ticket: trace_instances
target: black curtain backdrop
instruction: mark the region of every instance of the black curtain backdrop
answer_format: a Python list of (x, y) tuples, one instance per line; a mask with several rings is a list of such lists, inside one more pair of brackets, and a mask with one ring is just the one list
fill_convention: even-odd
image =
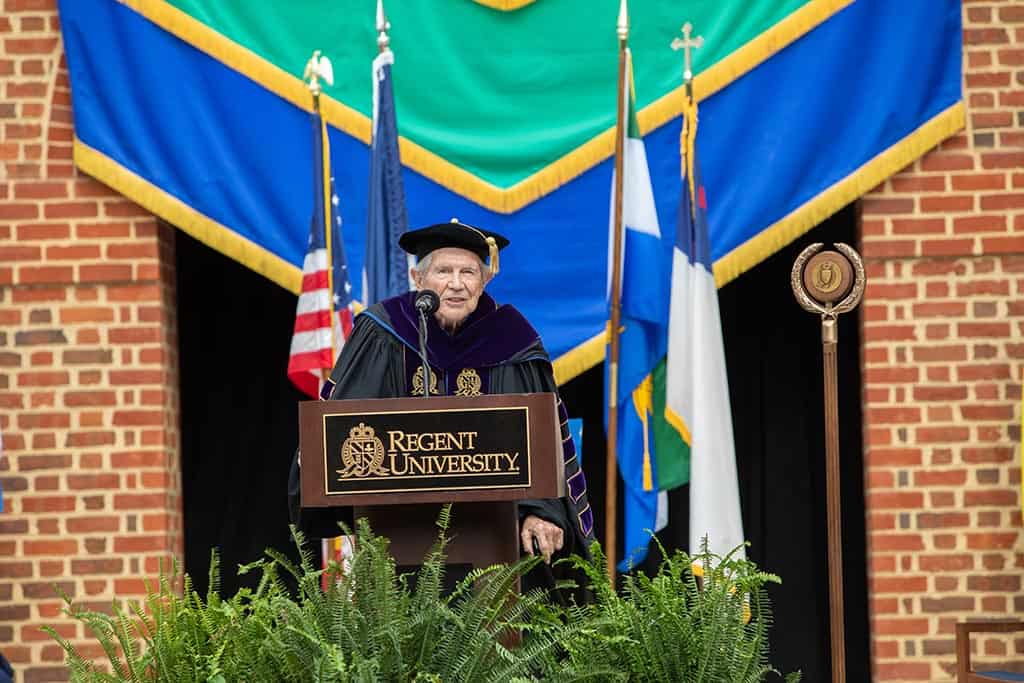
[(185, 544), (185, 567), (201, 595), (206, 591), (211, 548), (220, 549), (222, 595), (233, 595), (241, 585), (255, 587), (256, 575), (238, 576), (237, 566), (260, 558), (267, 547), (275, 547), (298, 558), (289, 536), (286, 485), (291, 459), (298, 442), (297, 403), (303, 397), (285, 377), (296, 302), (295, 295), (177, 230), (176, 234), (182, 455)]
[[(293, 295), (179, 232), (177, 246), (186, 564), (199, 589), (205, 591), (210, 547), (219, 546), (223, 563), (222, 594), (232, 594), (240, 585), (253, 585), (252, 578), (235, 576), (236, 565), (256, 559), (268, 545), (294, 553), (288, 539), (285, 481), (297, 438), (296, 401), (302, 398), (284, 377), (296, 299)], [(830, 675), (822, 373), (819, 320), (796, 305), (789, 287), (789, 273), (797, 253), (812, 241), (856, 243), (856, 213), (850, 206), (793, 244), (720, 290), (745, 535), (750, 542), (749, 556), (766, 570), (779, 574), (784, 584), (770, 588), (776, 622), (771, 635), (773, 663), (782, 671), (803, 670), (805, 681), (827, 681)], [(858, 323), (855, 313), (840, 319), (839, 363), (847, 671), (849, 680), (869, 680)], [(598, 366), (566, 384), (561, 391), (571, 416), (584, 418), (583, 459), (600, 539), (605, 523), (603, 367)], [(667, 548), (686, 548), (688, 541), (688, 486), (670, 493), (670, 525), (658, 535)]]

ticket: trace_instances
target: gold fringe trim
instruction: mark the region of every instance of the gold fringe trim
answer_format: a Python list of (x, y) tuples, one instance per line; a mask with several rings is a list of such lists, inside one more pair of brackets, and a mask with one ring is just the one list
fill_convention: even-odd
[(499, 11), (513, 11), (519, 9), (535, 2), (535, 0), (472, 0), (476, 3)]
[[(507, 188), (501, 188), (455, 165), (407, 138), (399, 137), (400, 157), (404, 165), (456, 193), (492, 211), (509, 215), (557, 189), (611, 156), (615, 150), (613, 126), (533, 174)], [(248, 49), (232, 41), (164, 0), (118, 0), (158, 26), (256, 82), (304, 111), (311, 111), (311, 98), (307, 87), (301, 80)], [(695, 99), (699, 100), (708, 97), (785, 47), (854, 0), (812, 0), (701, 74), (694, 82)], [(324, 120), (368, 145), (371, 138), (371, 122), (368, 117), (332, 98), (321, 95), (321, 112)], [(681, 86), (641, 110), (637, 118), (643, 135), (681, 114), (686, 90)], [(513, 10), (534, 0), (474, 0), (484, 4), (493, 3)]]
[(73, 159), (78, 168), (217, 251), (237, 261), (281, 286), (297, 294), (301, 288), (301, 270), (278, 256), (211, 219), (86, 144), (76, 137), (73, 144)]
[[(227, 39), (221, 34), (179, 9), (162, 0), (118, 0), (123, 4), (161, 28), (265, 87), (300, 109), (311, 112), (312, 108), (310, 91), (302, 81), (241, 45)], [(369, 140), (369, 124), (366, 125), (366, 139)]]
[[(311, 96), (307, 86), (302, 80), (278, 67), (250, 50), (232, 41), (186, 13), (162, 0), (120, 0), (124, 4), (169, 33), (188, 43), (241, 74), (258, 83), (288, 102), (305, 111), (312, 112)], [(399, 137), (400, 159), (405, 165), (438, 183), (492, 210), (508, 213), (513, 211), (501, 211), (503, 189), (481, 179), (406, 138)], [(371, 120), (356, 110), (322, 93), (320, 100), (322, 118), (335, 127), (368, 145), (371, 141)]]
[[(853, 2), (853, 0), (813, 0), (704, 71), (693, 82), (695, 102), (705, 99), (748, 72)], [(464, 193), (460, 187), (448, 186), (453, 191), (476, 201), (487, 208), (503, 213), (511, 213), (552, 192), (613, 155), (615, 143), (615, 128), (612, 126), (542, 169), (504, 190), (497, 190), (503, 195), (502, 208), (496, 208)], [(679, 87), (643, 108), (637, 114), (641, 134), (645, 135), (683, 113), (686, 104), (685, 85)]]
[[(693, 81), (695, 102), (708, 97), (748, 72), (853, 2), (853, 0), (813, 0), (704, 71)], [(552, 192), (608, 158), (614, 153), (615, 131), (614, 125), (532, 175), (500, 192), (507, 197), (499, 210), (487, 204), (481, 205), (502, 213), (511, 213)], [(682, 114), (686, 102), (685, 85), (679, 87), (640, 110), (637, 115), (642, 136)], [(462, 194), (462, 189), (449, 185), (453, 191)]]
[[(866, 193), (922, 156), (941, 142), (963, 128), (965, 119), (965, 107), (962, 101), (954, 104), (925, 123), (901, 141), (884, 151), (843, 179), (715, 262), (714, 271), (717, 286), (722, 287), (796, 239), (848, 204)], [(560, 386), (603, 361), (605, 357), (606, 332), (602, 331), (554, 360), (555, 379)], [(667, 421), (675, 427), (687, 442), (691, 443), (688, 429), (680, 417), (666, 408), (665, 414)]]
[(563, 354), (553, 361), (554, 377), (557, 384), (561, 385), (599, 364), (604, 360), (607, 341), (606, 329)]
[[(118, 0), (160, 27), (264, 87), (295, 106), (307, 112), (312, 112), (311, 95), (307, 85), (299, 78), (287, 72), (245, 47), (228, 39), (208, 26), (163, 0)], [(371, 122), (365, 115), (323, 94), (321, 100), (321, 111), (323, 117), (338, 128), (367, 144), (371, 142)]]
[[(964, 126), (964, 103), (958, 102), (848, 176), (714, 263), (716, 285), (722, 287), (916, 159)], [(298, 294), (301, 283), (300, 269), (210, 219), (75, 138), (73, 159), (80, 168), (208, 245)], [(609, 128), (539, 171), (508, 188), (499, 188), (403, 137), (399, 141), (402, 162), (411, 169), (490, 210), (510, 214), (553, 191), (611, 156), (614, 150), (614, 128)], [(118, 0), (157, 25), (260, 84), (304, 111), (311, 111), (310, 94), (302, 81), (162, 0)], [(813, 0), (699, 75), (693, 82), (696, 101), (709, 97), (835, 14), (854, 0)], [(563, 384), (605, 360), (606, 332), (603, 331), (553, 360), (556, 383)], [(321, 112), (327, 122), (369, 145), (371, 122), (365, 115), (327, 96), (321, 96)], [(685, 100), (685, 88), (681, 86), (642, 109), (637, 117), (643, 135), (681, 114)], [(492, 0), (511, 6), (523, 0)]]
[[(714, 269), (717, 287), (724, 286), (886, 179), (911, 163), (964, 126), (965, 109), (962, 101), (956, 103), (924, 124), (911, 134), (808, 202), (715, 262)], [(203, 215), (115, 162), (76, 138), (74, 142), (74, 161), (79, 168), (206, 244), (243, 264), (294, 293), (298, 293), (301, 285), (300, 269)], [(557, 384), (563, 384), (604, 361), (607, 342), (606, 330), (602, 331), (553, 360), (554, 376)], [(666, 418), (690, 444), (689, 435), (684, 422), (675, 423), (666, 408)]]
[(716, 261), (713, 268), (717, 287), (723, 286), (775, 253), (850, 203), (868, 192), (889, 177), (897, 173), (964, 126), (965, 114), (964, 104), (960, 100), (922, 125), (908, 136), (882, 152), (847, 176)]
[[(698, 102), (708, 98), (747, 73), (852, 3), (854, 0), (812, 0), (707, 69), (693, 79), (694, 102)], [(680, 115), (684, 110), (687, 98), (684, 84), (679, 86), (642, 109), (639, 116), (639, 124), (643, 135)]]

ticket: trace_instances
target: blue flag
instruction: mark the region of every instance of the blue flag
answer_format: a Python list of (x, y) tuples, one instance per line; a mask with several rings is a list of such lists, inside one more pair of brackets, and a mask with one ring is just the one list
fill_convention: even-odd
[[(623, 558), (618, 569), (625, 571), (646, 558), (651, 533), (665, 526), (666, 499), (659, 486), (654, 456), (655, 446), (653, 373), (665, 357), (667, 345), (668, 306), (671, 290), (671, 244), (663, 239), (657, 216), (644, 143), (637, 126), (631, 83), (625, 88), (626, 134), (623, 150), (622, 208), (621, 321), (619, 361), (617, 371), (617, 424), (616, 455), (624, 486)], [(614, 206), (610, 219), (610, 238), (614, 235)]]
[(410, 265), (409, 257), (398, 245), (399, 236), (407, 230), (408, 222), (401, 168), (391, 72), (393, 53), (387, 49), (373, 61), (373, 110), (366, 248), (363, 287), (363, 298), (366, 306), (410, 290), (408, 272)]

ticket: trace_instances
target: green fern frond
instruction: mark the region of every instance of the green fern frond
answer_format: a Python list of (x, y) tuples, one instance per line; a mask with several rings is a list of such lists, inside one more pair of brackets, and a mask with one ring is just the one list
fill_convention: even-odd
[[(356, 521), (356, 552), (345, 567), (335, 563), (320, 569), (301, 532), (291, 529), (300, 561), (270, 548), (260, 560), (237, 567), (239, 574), (259, 573), (256, 588), (242, 588), (231, 598), (220, 596), (220, 561), (212, 552), (208, 591), (202, 597), (174, 562), (146, 592), (144, 604), (114, 605), (110, 614), (78, 610), (65, 595), (65, 612), (83, 624), (107, 656), (110, 673), (101, 670), (52, 629), (46, 630), (63, 649), (73, 680), (94, 683), (113, 681), (295, 683), (395, 681), (426, 683), (436, 681), (686, 681), (690, 683), (759, 683), (774, 672), (768, 661), (772, 614), (765, 587), (780, 581), (734, 551), (721, 557), (709, 552), (706, 542), (695, 554), (669, 553), (658, 544), (662, 558), (656, 574), (623, 576), (620, 592), (613, 589), (606, 574), (604, 555), (595, 543), (591, 559), (573, 558), (559, 562), (580, 575), (594, 602), (558, 607), (541, 589), (517, 593), (518, 581), (541, 561), (537, 558), (472, 570), (448, 596), (443, 591), (452, 508), (444, 506), (437, 519), (438, 535), (417, 573), (400, 575), (386, 538), (374, 535), (365, 519)], [(576, 582), (560, 581), (559, 589), (575, 588)], [(789, 674), (787, 683), (799, 681), (799, 674)]]

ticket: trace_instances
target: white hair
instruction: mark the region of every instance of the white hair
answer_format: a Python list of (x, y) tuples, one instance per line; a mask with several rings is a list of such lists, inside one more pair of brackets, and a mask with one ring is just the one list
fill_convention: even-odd
[(415, 264), (414, 268), (417, 274), (422, 277), (429, 269), (430, 264), (432, 260), (432, 252), (427, 254)]

